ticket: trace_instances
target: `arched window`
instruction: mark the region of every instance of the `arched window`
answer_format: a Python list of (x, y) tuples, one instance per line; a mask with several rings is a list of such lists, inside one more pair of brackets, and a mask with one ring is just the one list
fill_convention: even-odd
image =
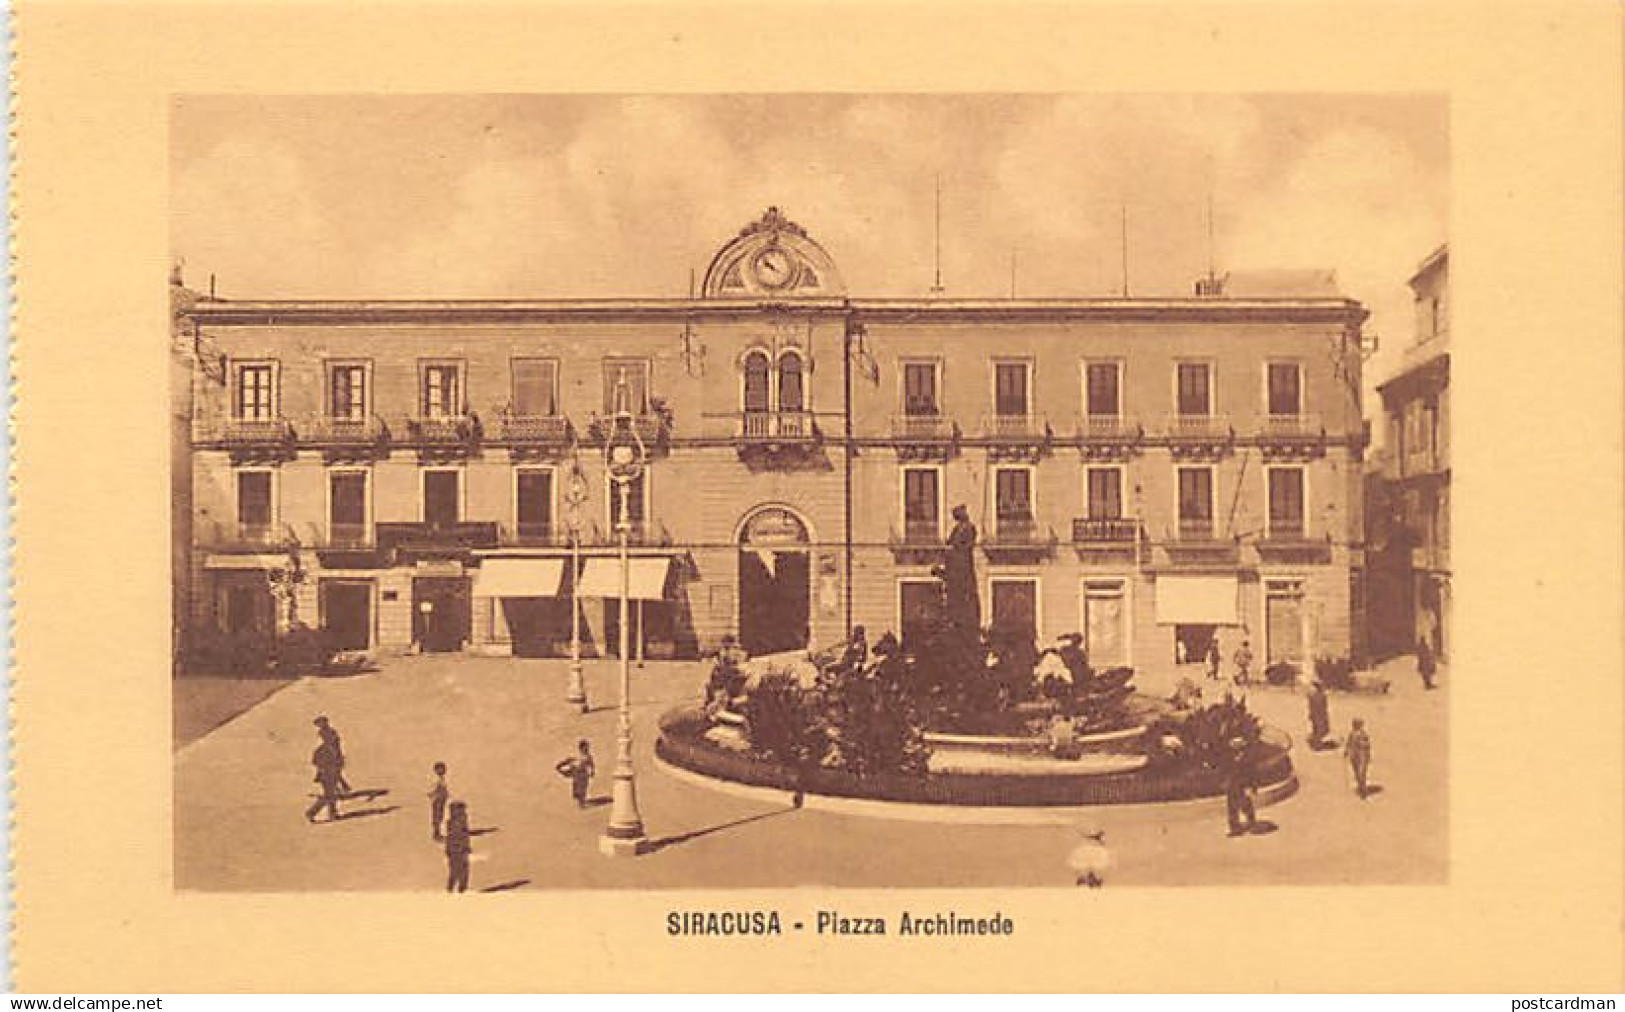
[(779, 359), (779, 410), (789, 412), (798, 412), (804, 410), (804, 399), (802, 361), (800, 355), (793, 353), (786, 353)]
[(769, 410), (769, 376), (770, 364), (767, 355), (758, 351), (753, 351), (746, 356), (743, 367), (744, 377), (744, 410), (748, 412), (764, 412)]

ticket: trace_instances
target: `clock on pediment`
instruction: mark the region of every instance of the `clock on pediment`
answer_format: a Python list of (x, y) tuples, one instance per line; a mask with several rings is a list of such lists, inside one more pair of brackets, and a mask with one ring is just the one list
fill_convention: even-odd
[(801, 227), (785, 217), (777, 207), (769, 207), (762, 217), (744, 228), (717, 253), (707, 270), (701, 295), (707, 298), (817, 297), (844, 294), (844, 286), (831, 258)]

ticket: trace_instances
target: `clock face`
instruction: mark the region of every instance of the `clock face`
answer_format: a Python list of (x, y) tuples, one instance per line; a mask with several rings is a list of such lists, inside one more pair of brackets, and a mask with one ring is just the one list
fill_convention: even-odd
[(752, 265), (756, 280), (763, 286), (770, 289), (778, 289), (788, 286), (793, 280), (796, 272), (794, 260), (788, 252), (779, 247), (770, 247), (757, 254)]

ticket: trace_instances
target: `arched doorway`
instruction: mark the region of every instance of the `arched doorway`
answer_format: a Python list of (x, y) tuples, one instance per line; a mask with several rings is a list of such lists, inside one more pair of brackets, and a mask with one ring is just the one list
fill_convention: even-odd
[(742, 647), (753, 656), (807, 648), (809, 643), (811, 592), (810, 539), (807, 526), (793, 511), (781, 506), (763, 506), (748, 514), (740, 528), (738, 569), (739, 635)]

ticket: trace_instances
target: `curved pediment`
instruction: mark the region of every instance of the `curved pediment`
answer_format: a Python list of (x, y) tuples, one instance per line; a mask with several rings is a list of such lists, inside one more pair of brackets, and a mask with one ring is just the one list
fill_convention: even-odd
[(746, 226), (716, 254), (706, 272), (702, 293), (705, 298), (774, 298), (835, 296), (845, 294), (844, 284), (831, 258), (801, 227), (785, 217), (777, 207), (769, 207), (760, 219)]

